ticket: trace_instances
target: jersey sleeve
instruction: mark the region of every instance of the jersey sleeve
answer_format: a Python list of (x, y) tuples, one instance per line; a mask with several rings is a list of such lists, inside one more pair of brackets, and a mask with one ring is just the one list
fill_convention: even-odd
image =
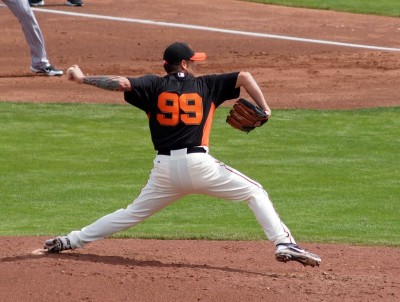
[(217, 107), (225, 101), (233, 99), (240, 97), (240, 88), (235, 88), (239, 72), (231, 72), (233, 73), (228, 73), (212, 75), (204, 76), (205, 81), (212, 95), (213, 101)]
[(149, 101), (151, 97), (150, 93), (156, 91), (158, 86), (159, 81), (160, 77), (153, 75), (147, 75), (142, 77), (136, 78), (128, 78), (131, 84), (132, 90), (124, 93), (124, 98), (126, 102), (148, 113), (151, 109), (151, 102)]

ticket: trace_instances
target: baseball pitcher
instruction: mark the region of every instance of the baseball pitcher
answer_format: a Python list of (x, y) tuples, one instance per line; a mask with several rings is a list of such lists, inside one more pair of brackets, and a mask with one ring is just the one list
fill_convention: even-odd
[(137, 78), (114, 76), (85, 76), (77, 64), (67, 70), (68, 79), (79, 84), (85, 84), (108, 90), (124, 92), (124, 98), (130, 104), (144, 111), (148, 118), (152, 141), (157, 152), (149, 179), (137, 198), (126, 208), (118, 210), (101, 218), (80, 230), (72, 231), (67, 235), (47, 240), (44, 247), (50, 252), (59, 252), (64, 250), (80, 248), (89, 243), (134, 226), (179, 199), (189, 194), (203, 194), (232, 201), (243, 201), (247, 203), (267, 236), (276, 246), (275, 256), (278, 261), (297, 261), (304, 265), (317, 266), (321, 263), (320, 257), (301, 248), (297, 245), (287, 226), (281, 221), (273, 206), (266, 190), (257, 182), (213, 157), (209, 152), (209, 137), (215, 110), (225, 101), (238, 98), (240, 94), (240, 88), (244, 89), (257, 105), (252, 106), (242, 100), (236, 109), (240, 116), (235, 114), (236, 124), (244, 120), (240, 117), (254, 115), (246, 111), (256, 110), (261, 121), (253, 121), (241, 130), (248, 131), (264, 124), (271, 115), (271, 111), (258, 84), (249, 72), (235, 72), (195, 77), (196, 62), (206, 60), (206, 53), (195, 53), (187, 43), (177, 42), (166, 47), (163, 57), (166, 75), (162, 77), (155, 75), (147, 75)]

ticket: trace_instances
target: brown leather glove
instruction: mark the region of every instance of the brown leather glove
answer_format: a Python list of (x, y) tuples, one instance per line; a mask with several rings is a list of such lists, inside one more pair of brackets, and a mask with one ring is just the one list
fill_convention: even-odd
[(247, 133), (254, 129), (261, 126), (267, 122), (269, 117), (263, 110), (254, 104), (242, 98), (237, 100), (226, 119), (226, 122), (232, 126), (233, 128), (238, 129)]

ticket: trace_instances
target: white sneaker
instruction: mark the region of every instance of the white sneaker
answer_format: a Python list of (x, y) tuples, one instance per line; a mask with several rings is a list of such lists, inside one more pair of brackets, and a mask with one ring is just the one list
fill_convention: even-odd
[(47, 66), (49, 67), (39, 68), (35, 68), (31, 66), (30, 68), (33, 73), (35, 73), (39, 75), (56, 76), (61, 76), (63, 75), (63, 71), (62, 70), (58, 70), (54, 67), (51, 65)]

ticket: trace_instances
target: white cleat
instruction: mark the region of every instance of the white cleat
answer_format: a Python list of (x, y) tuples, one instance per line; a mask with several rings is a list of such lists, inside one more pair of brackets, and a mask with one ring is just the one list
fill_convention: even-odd
[(278, 244), (277, 249), (275, 253), (276, 260), (281, 262), (296, 261), (306, 266), (308, 265), (314, 267), (319, 266), (321, 262), (321, 258), (317, 255), (304, 250), (295, 244)]

